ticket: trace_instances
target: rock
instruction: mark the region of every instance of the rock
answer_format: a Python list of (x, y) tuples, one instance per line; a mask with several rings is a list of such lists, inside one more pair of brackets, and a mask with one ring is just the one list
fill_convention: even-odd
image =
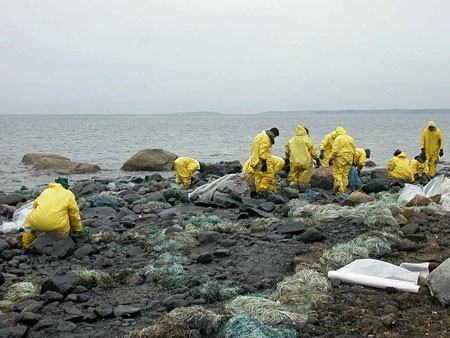
[(48, 303), (56, 301), (61, 301), (65, 298), (64, 297), (61, 293), (54, 291), (45, 291), (45, 292), (41, 294), (40, 299), (44, 301), (46, 303)]
[(408, 235), (417, 233), (420, 229), (420, 227), (418, 224), (414, 223), (410, 223), (405, 225), (399, 229), (404, 233), (402, 234)]
[(46, 158), (60, 160), (70, 161), (70, 159), (64, 156), (55, 154), (48, 154), (32, 153), (28, 153), (23, 156), (21, 163), (28, 165), (33, 165), (37, 162), (42, 158)]
[(157, 173), (153, 173), (153, 174), (145, 176), (145, 181), (150, 182), (152, 181), (157, 182), (161, 182), (165, 179), (160, 175), (162, 174)]
[(382, 191), (386, 191), (390, 189), (389, 186), (389, 182), (386, 180), (375, 179), (362, 186), (362, 190), (366, 193), (377, 193)]
[(213, 252), (213, 256), (221, 258), (226, 257), (230, 255), (230, 251), (229, 249), (221, 248), (219, 249), (218, 249)]
[(271, 202), (265, 202), (258, 205), (258, 208), (266, 212), (272, 212), (275, 208), (276, 207), (275, 203)]
[(208, 175), (213, 175), (222, 177), (228, 174), (240, 173), (242, 170), (242, 166), (240, 162), (236, 160), (234, 161), (223, 161), (216, 163), (207, 163), (206, 166), (206, 170), (201, 174), (205, 176)]
[(114, 208), (113, 208), (109, 206), (103, 206), (99, 207), (95, 207), (82, 209), (81, 216), (83, 220), (88, 219), (112, 220), (116, 220), (117, 218), (117, 213)]
[(8, 250), (10, 247), (9, 243), (3, 239), (1, 237), (0, 240), (0, 253), (4, 251), (4, 250)]
[(42, 319), (37, 322), (33, 329), (38, 331), (39, 330), (47, 328), (52, 327), (55, 325), (55, 321), (53, 318), (43, 317)]
[(394, 314), (388, 314), (381, 316), (380, 320), (383, 325), (386, 326), (393, 326), (396, 324), (397, 320), (397, 316)]
[(64, 157), (46, 156), (46, 154), (32, 154), (35, 155), (32, 163), (33, 169), (38, 170), (50, 169), (60, 174), (66, 175), (73, 174), (86, 174), (93, 173), (97, 172), (101, 170), (99, 166), (94, 164), (76, 162)]
[(397, 222), (400, 226), (408, 224), (408, 219), (401, 214), (399, 214), (395, 216)]
[(78, 198), (95, 194), (105, 190), (105, 185), (100, 184), (95, 182), (86, 182), (88, 183), (84, 183), (78, 184), (70, 188), (70, 189), (75, 195)]
[(377, 166), (375, 162), (370, 160), (367, 160), (365, 166), (366, 167), (375, 167)]
[(31, 312), (36, 313), (40, 312), (44, 305), (44, 302), (42, 301), (31, 300), (28, 300), (18, 303), (13, 306), (13, 311), (18, 312)]
[(25, 337), (26, 334), (28, 330), (28, 327), (24, 325), (17, 325), (17, 326), (0, 329), (0, 337), (11, 338), (20, 338)]
[(0, 271), (0, 286), (4, 284), (5, 280), (5, 279), (2, 273)]
[(141, 311), (142, 310), (138, 307), (131, 306), (125, 305), (119, 305), (114, 308), (114, 316), (117, 317), (132, 317), (140, 313)]
[[(239, 219), (244, 219), (249, 217), (250, 216), (259, 217), (263, 217), (268, 218), (273, 216), (273, 215), (262, 210), (258, 209), (255, 207), (248, 206), (244, 205), (241, 205), (240, 208), (241, 213), (238, 218)], [(246, 215), (248, 217), (241, 217), (242, 215)]]
[(108, 304), (101, 304), (101, 306), (94, 309), (94, 311), (99, 317), (104, 318), (110, 317), (113, 315), (114, 311), (112, 305)]
[(373, 169), (371, 172), (371, 179), (374, 180), (385, 180), (385, 181), (389, 180), (387, 168), (376, 168), (378, 169)]
[(76, 328), (76, 324), (70, 321), (62, 321), (58, 323), (56, 329), (60, 332), (73, 332)]
[(24, 202), (26, 199), (23, 195), (15, 193), (11, 193), (6, 195), (0, 196), (0, 204), (11, 205), (17, 205), (17, 203), (22, 202)]
[(158, 214), (159, 218), (163, 219), (164, 220), (176, 219), (180, 217), (181, 216), (181, 212), (178, 208), (174, 207), (175, 208), (171, 208), (163, 210)]
[(305, 224), (301, 222), (293, 222), (295, 223), (290, 223), (279, 226), (276, 230), (276, 232), (281, 234), (288, 235), (298, 235), (304, 232), (306, 228)]
[(76, 258), (81, 259), (86, 256), (89, 256), (97, 251), (92, 245), (84, 245), (75, 251), (73, 254)]
[(418, 244), (414, 241), (404, 238), (403, 240), (402, 238), (402, 242), (401, 246), (402, 250), (407, 251), (413, 251), (417, 250), (418, 246)]
[(398, 314), (399, 310), (397, 307), (390, 304), (386, 304), (383, 309), (386, 314)]
[(299, 197), (299, 190), (295, 189), (291, 187), (284, 187), (282, 190), (282, 192), (289, 200), (294, 199)]
[(312, 227), (314, 228), (307, 228), (305, 232), (303, 232), (299, 237), (298, 235), (298, 240), (302, 241), (304, 243), (308, 243), (321, 242), (327, 239), (327, 236), (321, 231), (316, 228)]
[(415, 208), (404, 208), (401, 213), (406, 219), (410, 220), (410, 219), (418, 216), (418, 215), (414, 209)]
[(223, 237), (221, 233), (214, 231), (206, 231), (199, 233), (197, 236), (198, 241), (201, 243), (213, 243), (221, 241)]
[(213, 202), (217, 204), (226, 208), (239, 208), (241, 204), (241, 202), (235, 199), (230, 195), (216, 191), (213, 196)]
[(65, 270), (66, 269), (60, 269), (51, 276), (46, 280), (44, 282), (42, 286), (41, 292), (45, 294), (45, 291), (55, 291), (61, 294), (65, 295), (74, 290), (77, 285), (79, 281), (79, 278), (74, 272)]
[(273, 202), (273, 203), (278, 205), (279, 204), (283, 204), (288, 202), (289, 200), (284, 196), (280, 194), (276, 193), (270, 193), (267, 198), (267, 202)]
[(430, 198), (420, 195), (415, 195), (406, 205), (406, 207), (421, 206), (427, 206), (433, 202)]
[(428, 284), (434, 296), (441, 304), (446, 305), (450, 305), (450, 259), (448, 259), (441, 264), (434, 270), (429, 274), (428, 279)]
[(168, 151), (161, 149), (146, 149), (140, 151), (134, 155), (123, 164), (121, 170), (128, 171), (168, 171), (173, 170), (173, 162), (178, 156)]
[(176, 294), (171, 296), (170, 296), (163, 300), (163, 305), (165, 305), (169, 311), (176, 308), (183, 307), (187, 306), (189, 303), (185, 298), (185, 295), (183, 294)]
[(371, 202), (376, 200), (375, 199), (375, 198), (371, 196), (361, 192), (352, 192), (350, 195), (344, 202), (345, 205), (349, 205), (354, 206), (358, 204)]
[(34, 240), (30, 246), (29, 250), (34, 253), (41, 254), (46, 254), (50, 256), (58, 258), (62, 258), (66, 257), (72, 253), (75, 248), (75, 244), (71, 238), (67, 235), (60, 231), (53, 231), (40, 236), (39, 236)]
[(22, 312), (21, 315), (20, 321), (25, 324), (28, 325), (33, 325), (37, 323), (42, 317), (42, 315), (30, 312)]
[(213, 257), (210, 253), (206, 252), (201, 252), (203, 253), (195, 254), (191, 254), (190, 258), (191, 257), (194, 261), (195, 259), (198, 263), (205, 264), (210, 263), (213, 261)]
[(332, 168), (328, 167), (322, 167), (324, 166), (314, 169), (314, 170), (311, 181), (311, 187), (315, 188), (319, 188), (325, 190), (329, 190), (333, 189), (334, 183)]
[(15, 312), (8, 312), (10, 313), (0, 314), (0, 328), (5, 328), (15, 326), (20, 320), (21, 315)]
[(441, 199), (441, 196), (443, 195), (439, 194), (437, 195), (431, 196), (430, 198), (434, 203), (439, 204)]

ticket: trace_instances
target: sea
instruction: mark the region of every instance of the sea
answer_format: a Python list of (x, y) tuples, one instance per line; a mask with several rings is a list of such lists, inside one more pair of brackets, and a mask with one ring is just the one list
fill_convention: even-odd
[[(26, 153), (49, 153), (63, 155), (74, 161), (97, 164), (102, 169), (99, 173), (84, 175), (69, 175), (69, 181), (110, 178), (118, 179), (136, 175), (145, 176), (148, 172), (125, 172), (120, 169), (125, 161), (142, 149), (163, 148), (180, 156), (188, 156), (207, 163), (238, 160), (243, 164), (249, 157), (254, 136), (263, 130), (276, 127), (281, 131), (273, 148), (273, 154), (284, 157), (284, 144), (295, 134), (297, 123), (307, 127), (318, 148), (323, 137), (339, 125), (344, 127), (355, 140), (357, 147), (371, 149), (371, 160), (381, 167), (385, 167), (396, 148), (407, 152), (410, 160), (420, 152), (421, 133), (431, 119), (435, 121), (444, 134), (445, 142), (449, 145), (450, 125), (450, 109), (435, 110), (306, 111), (292, 112), (268, 112), (257, 114), (236, 114), (200, 113), (97, 115), (90, 114), (0, 115), (0, 145), (0, 191), (11, 192), (23, 187), (40, 190), (59, 175), (49, 171), (34, 171), (31, 166), (20, 163)], [(441, 160), (447, 163), (450, 159), (448, 151)], [(164, 176), (174, 175), (174, 172), (165, 172)]]

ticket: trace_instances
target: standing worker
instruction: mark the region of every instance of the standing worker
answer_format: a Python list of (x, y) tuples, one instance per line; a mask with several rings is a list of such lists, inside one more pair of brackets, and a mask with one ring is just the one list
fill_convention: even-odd
[(332, 132), (328, 134), (323, 138), (321, 143), (320, 144), (320, 155), (319, 157), (322, 161), (323, 166), (328, 167), (330, 166), (329, 161), (331, 154), (333, 144), (337, 135), (336, 136), (336, 131), (332, 131)]
[(25, 220), (24, 231), (22, 238), (22, 243), (24, 248), (28, 248), (39, 233), (47, 233), (53, 231), (59, 230), (68, 235), (71, 229), (76, 232), (80, 232), (82, 228), (81, 218), (79, 213), (79, 209), (74, 195), (69, 189), (68, 179), (60, 177), (50, 184), (34, 201), (32, 210)]
[(176, 184), (179, 185), (183, 184), (186, 189), (190, 188), (192, 176), (194, 175), (195, 171), (199, 170), (200, 172), (204, 171), (206, 167), (205, 164), (194, 159), (187, 157), (178, 157), (174, 162), (174, 167), (176, 175)]
[(357, 170), (358, 174), (359, 174), (366, 163), (366, 159), (371, 157), (370, 156), (371, 152), (370, 149), (368, 149), (356, 148), (355, 153), (353, 160), (353, 163)]
[(349, 136), (344, 128), (339, 125), (336, 129), (336, 138), (333, 144), (330, 159), (333, 163), (332, 168), (333, 168), (334, 186), (337, 191), (336, 194), (341, 195), (347, 191), (348, 181), (349, 174), (351, 165), (352, 165), (356, 148), (355, 143), (353, 138)]
[(273, 167), (269, 160), (272, 155), (272, 147), (275, 142), (275, 138), (279, 135), (279, 131), (276, 127), (266, 130), (256, 135), (253, 141), (251, 149), (250, 165), (255, 177), (256, 192), (263, 192), (269, 189), (271, 186), (274, 174)]
[(313, 166), (312, 159), (316, 160), (317, 167), (321, 165), (320, 161), (314, 141), (309, 136), (303, 125), (297, 124), (296, 136), (292, 137), (285, 145), (285, 153), (286, 159), (289, 159), (290, 169), (288, 177), (290, 186), (299, 183), (304, 183), (308, 184), (310, 183), (313, 170)]
[(432, 177), (435, 175), (439, 158), (443, 156), (444, 144), (444, 140), (443, 135), (440, 129), (436, 127), (436, 123), (433, 121), (429, 121), (427, 128), (425, 128), (422, 134), (421, 143), (421, 150), (423, 154), (425, 154), (427, 162), (428, 162), (430, 167), (429, 176)]

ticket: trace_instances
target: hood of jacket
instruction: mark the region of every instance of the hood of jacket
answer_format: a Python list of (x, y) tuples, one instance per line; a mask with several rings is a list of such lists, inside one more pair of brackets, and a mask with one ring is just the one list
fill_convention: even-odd
[(336, 135), (338, 136), (343, 135), (347, 135), (347, 133), (345, 129), (341, 126), (338, 126), (336, 129)]
[(275, 141), (275, 135), (269, 130), (265, 130), (266, 133), (269, 137), (272, 145), (274, 145)]
[(429, 127), (436, 127), (436, 123), (433, 121), (429, 121), (428, 126)]
[(297, 125), (296, 136), (306, 136), (307, 134), (307, 133), (303, 126), (299, 124)]
[(407, 156), (407, 153), (406, 152), (402, 152), (398, 155), (397, 156), (397, 157), (404, 158), (408, 157)]

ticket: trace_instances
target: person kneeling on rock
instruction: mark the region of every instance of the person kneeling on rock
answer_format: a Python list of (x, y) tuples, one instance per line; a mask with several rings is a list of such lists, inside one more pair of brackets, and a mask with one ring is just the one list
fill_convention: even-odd
[(80, 232), (82, 229), (82, 224), (78, 206), (74, 195), (69, 189), (68, 179), (59, 177), (55, 182), (49, 183), (49, 186), (35, 199), (32, 210), (26, 219), (24, 227), (24, 233), (22, 237), (22, 243), (24, 248), (28, 248), (39, 233), (46, 233), (58, 230), (68, 235), (71, 229), (75, 232)]
[(206, 168), (205, 164), (194, 159), (187, 157), (178, 157), (174, 162), (174, 167), (176, 174), (176, 184), (179, 185), (183, 184), (183, 185), (187, 190), (190, 186), (192, 177), (197, 170), (203, 172)]

